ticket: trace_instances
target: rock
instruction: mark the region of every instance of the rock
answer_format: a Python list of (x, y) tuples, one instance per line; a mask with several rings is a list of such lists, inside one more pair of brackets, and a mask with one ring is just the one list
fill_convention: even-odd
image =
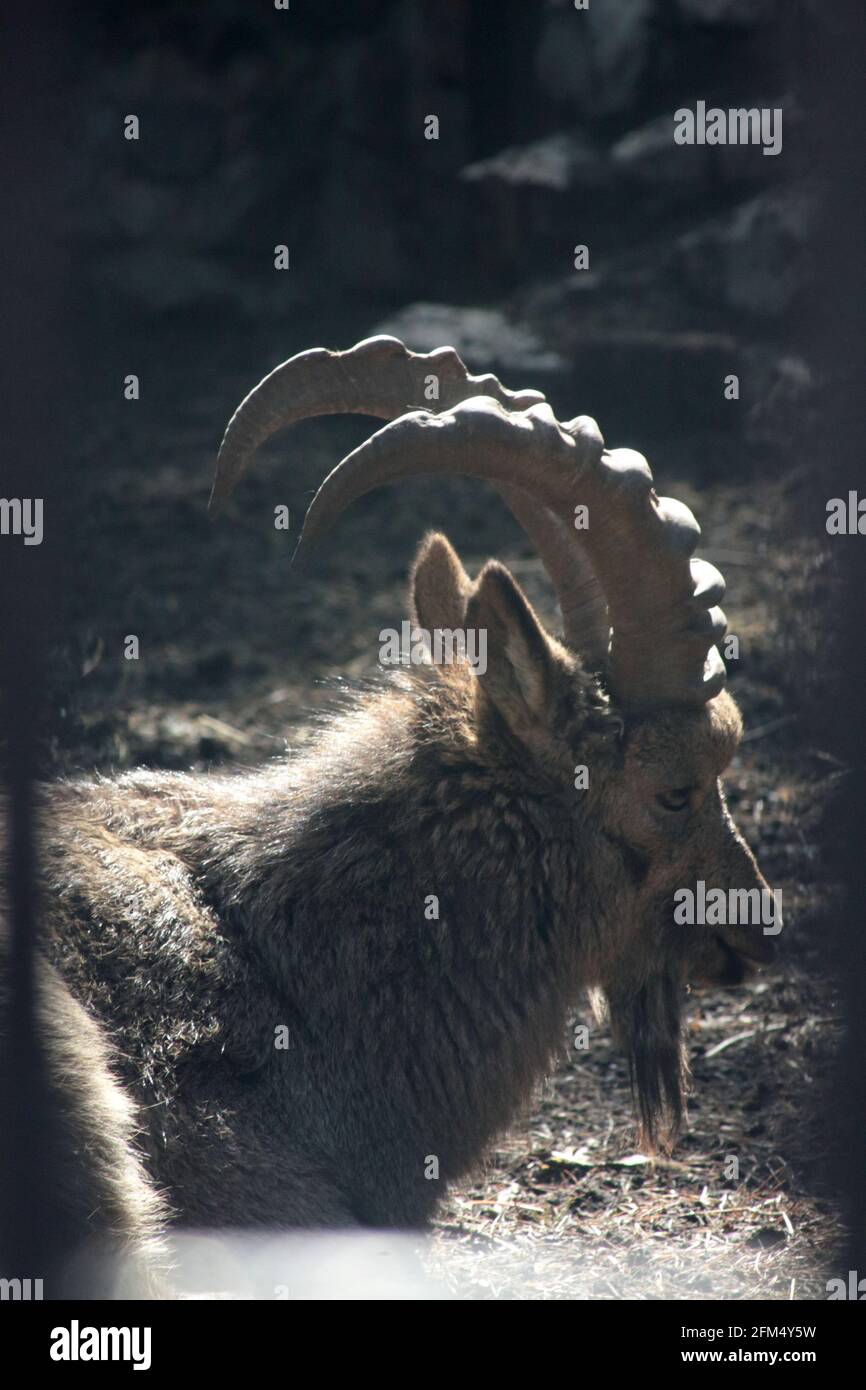
[(597, 417), (612, 444), (627, 444), (651, 437), (662, 438), (695, 429), (739, 428), (739, 420), (723, 397), (724, 374), (742, 371), (741, 351), (735, 339), (727, 334), (597, 326), (577, 310), (563, 314), (556, 305), (531, 325), (498, 309), (478, 309), (417, 302), (377, 325), (370, 332), (394, 334), (418, 352), (452, 344), (473, 372), (494, 371), (512, 389), (529, 387), (544, 390), (561, 420), (583, 412)]
[(534, 331), (524, 324), (512, 321), (500, 310), (420, 302), (408, 306), (375, 327), (370, 333), (391, 334), (401, 339), (413, 350), (426, 352), (442, 346), (454, 346), (472, 372), (496, 372), (511, 389), (520, 389), (562, 375), (567, 368), (564, 359), (544, 345)]
[(590, 4), (589, 9), (577, 11), (570, 5), (558, 6), (547, 15), (535, 62), (538, 81), (553, 101), (572, 106), (584, 115), (596, 117), (621, 114), (636, 105), (647, 68), (650, 48), (650, 21), (654, 8), (654, 0), (609, 0), (602, 4)]
[(484, 160), (468, 166), (460, 173), (469, 205), (467, 224), (474, 242), (475, 275), (490, 276), (490, 290), (498, 290), (503, 282), (536, 275), (539, 262), (563, 273), (573, 266), (575, 244), (591, 246), (607, 239), (605, 229), (612, 219), (614, 176), (608, 156), (579, 134), (561, 132), (523, 146), (509, 147)]
[(611, 181), (610, 168), (604, 154), (596, 150), (581, 135), (559, 132), (527, 145), (511, 147), (465, 168), (460, 175), (462, 180), (475, 184), (497, 183), (522, 189), (535, 186), (556, 193), (567, 193), (578, 188), (587, 189), (608, 186)]
[(737, 208), (732, 215), (717, 219), (681, 237), (677, 243), (682, 274), (691, 292), (733, 310), (765, 317), (777, 316), (790, 308), (807, 277), (805, 267), (813, 204), (807, 194), (790, 192), (764, 194)]
[(610, 153), (614, 171), (623, 180), (650, 192), (657, 190), (660, 199), (679, 194), (692, 199), (708, 188), (712, 178), (712, 149), (705, 145), (680, 146), (675, 143), (673, 113), (667, 113), (624, 135), (613, 146)]
[[(630, 185), (649, 198), (649, 208), (676, 205), (710, 194), (714, 197), (731, 189), (740, 188), (740, 197), (751, 186), (765, 187), (781, 173), (778, 159), (765, 156), (761, 145), (677, 145), (674, 140), (674, 114), (672, 110), (621, 137), (611, 148), (610, 157), (613, 175), (622, 184)], [(784, 107), (784, 135), (790, 134), (790, 116), (797, 120), (797, 113), (778, 100), (768, 105)]]

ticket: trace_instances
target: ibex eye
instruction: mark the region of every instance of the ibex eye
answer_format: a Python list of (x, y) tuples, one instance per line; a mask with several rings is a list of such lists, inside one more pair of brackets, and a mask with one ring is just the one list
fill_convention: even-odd
[(665, 810), (673, 812), (681, 811), (687, 808), (690, 802), (691, 787), (684, 787), (657, 794), (656, 800)]

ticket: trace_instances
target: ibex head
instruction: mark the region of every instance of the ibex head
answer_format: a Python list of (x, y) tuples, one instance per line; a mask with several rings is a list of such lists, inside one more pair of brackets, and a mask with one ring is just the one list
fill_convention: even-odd
[[(716, 644), (725, 631), (722, 575), (692, 554), (701, 531), (688, 508), (657, 496), (647, 462), (632, 450), (606, 450), (595, 422), (584, 416), (560, 424), (538, 392), (510, 392), (493, 377), (471, 377), (453, 349), (414, 355), (395, 339), (375, 337), (342, 354), (315, 350), (284, 362), (246, 398), (226, 428), (210, 508), (219, 511), (259, 445), (275, 431), (302, 418), (329, 413), (361, 412), (391, 421), (332, 470), (309, 507), (299, 548), (305, 548), (351, 501), (380, 484), (412, 473), (462, 473), (492, 481), (538, 550), (556, 591), (564, 627), (561, 641), (547, 633), (511, 574), (491, 561), (473, 582), (444, 536), (427, 536), (412, 570), (412, 617), (423, 629), (474, 629), (487, 633), (486, 670), (473, 674), (466, 665), (448, 674), (464, 737), (475, 738), (486, 762), (535, 783), (573, 822), (586, 856), (580, 970), (582, 982), (607, 1000), (614, 1029), (629, 1057), (646, 1135), (675, 1128), (680, 1116), (683, 1073), (678, 1004), (683, 984), (738, 984), (752, 965), (773, 958), (762, 907), (771, 894), (726, 808), (719, 778), (741, 739), (740, 713), (724, 688), (725, 672)], [(437, 412), (418, 408), (435, 382)], [(574, 775), (581, 764), (589, 774), (582, 783)]]

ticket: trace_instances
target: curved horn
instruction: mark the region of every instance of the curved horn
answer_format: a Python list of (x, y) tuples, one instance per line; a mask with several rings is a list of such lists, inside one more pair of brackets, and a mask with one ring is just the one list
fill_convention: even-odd
[[(584, 416), (560, 425), (545, 402), (520, 413), (508, 412), (494, 398), (476, 397), (438, 415), (413, 411), (383, 428), (347, 457), (325, 480), (308, 510), (298, 550), (305, 550), (351, 501), (383, 483), (410, 474), (467, 474), (528, 493), (557, 517), (564, 528), (573, 528), (575, 506), (587, 506), (590, 525), (579, 533), (606, 595), (612, 630), (609, 665), (611, 685), (622, 704), (635, 711), (663, 704), (701, 704), (716, 695), (725, 681), (724, 666), (715, 645), (725, 630), (724, 616), (716, 606), (725, 586), (715, 568), (691, 557), (701, 531), (688, 508), (673, 499), (657, 497), (647, 460), (632, 450), (606, 451), (595, 422)], [(576, 615), (566, 607), (563, 612), (566, 640), (574, 641)]]
[(258, 448), (277, 431), (308, 418), (330, 414), (364, 414), (390, 421), (416, 408), (431, 408), (426, 393), (431, 375), (437, 379), (437, 402), (444, 411), (472, 396), (487, 395), (519, 411), (545, 399), (539, 391), (511, 392), (491, 374), (472, 377), (454, 348), (444, 347), (425, 354), (411, 353), (399, 339), (383, 335), (366, 339), (342, 352), (318, 348), (295, 355), (269, 373), (242, 401), (227, 424), (219, 452), (209, 507), (211, 517), (219, 515)]
[[(431, 377), (436, 377), (438, 393), (434, 407), (446, 410), (471, 397), (488, 396), (518, 412), (545, 400), (542, 393), (532, 390), (512, 392), (493, 375), (471, 376), (456, 350), (446, 346), (429, 353), (413, 353), (394, 337), (383, 335), (365, 339), (343, 353), (319, 348), (298, 354), (275, 368), (245, 397), (229, 421), (220, 447), (209, 507), (211, 518), (220, 514), (259, 446), (277, 432), (307, 418), (329, 414), (360, 413), (391, 421), (418, 407), (431, 408), (426, 398)], [(535, 546), (551, 579), (573, 643), (591, 667), (600, 667), (606, 661), (609, 635), (607, 612), (601, 587), (584, 553), (574, 545), (574, 531), (565, 530), (558, 518), (526, 492), (497, 485), (500, 494)]]

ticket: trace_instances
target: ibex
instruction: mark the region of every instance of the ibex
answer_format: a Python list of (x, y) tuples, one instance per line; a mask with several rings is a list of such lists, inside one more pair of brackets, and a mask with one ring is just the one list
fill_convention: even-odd
[[(487, 666), (419, 664), (386, 677), (330, 722), (310, 749), (255, 771), (205, 775), (145, 771), (60, 785), (45, 793), (42, 850), (46, 1013), (66, 1019), (62, 1041), (51, 1043), (80, 1168), (80, 1227), (137, 1241), (157, 1224), (420, 1227), (447, 1185), (470, 1169), (552, 1066), (582, 990), (602, 1001), (629, 1063), (645, 1142), (669, 1142), (681, 1120), (686, 1067), (679, 1020), (687, 983), (735, 983), (773, 952), (760, 928), (750, 924), (676, 925), (673, 894), (698, 880), (721, 889), (769, 891), (727, 810), (719, 779), (742, 733), (716, 644), (725, 630), (721, 575), (693, 554), (700, 529), (687, 507), (656, 495), (646, 460), (630, 450), (606, 451), (595, 423), (584, 416), (560, 424), (538, 392), (508, 392), (494, 376), (471, 377), (453, 348), (415, 355), (394, 338), (376, 337), (342, 353), (316, 349), (282, 363), (241, 403), (224, 434), (210, 507), (218, 513), (260, 444), (279, 429), (310, 416), (352, 411), (389, 421), (327, 476), (306, 515), (303, 549), (356, 497), (387, 481), (415, 474), (464, 474), (492, 481), (537, 548), (558, 596), (564, 635), (550, 636), (506, 567), (491, 559), (472, 581), (443, 535), (424, 538), (411, 571), (411, 619), (418, 628), (485, 631)], [(436, 411), (418, 408), (435, 381)]]

